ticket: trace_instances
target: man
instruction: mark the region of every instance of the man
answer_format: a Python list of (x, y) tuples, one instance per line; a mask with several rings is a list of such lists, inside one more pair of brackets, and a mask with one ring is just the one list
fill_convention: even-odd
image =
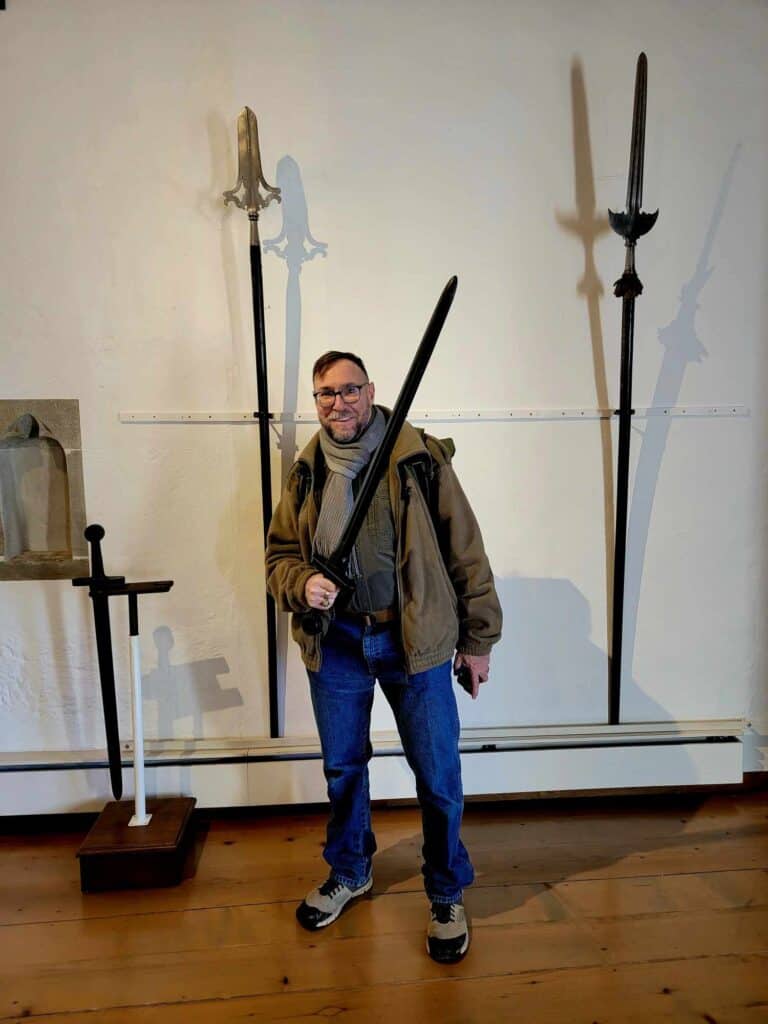
[[(292, 631), (308, 671), (313, 707), (320, 737), (331, 810), (324, 855), (332, 870), (327, 881), (309, 893), (297, 910), (298, 921), (311, 931), (331, 924), (346, 906), (372, 888), (372, 856), (376, 848), (371, 822), (368, 776), (370, 715), (376, 678), (392, 708), (408, 763), (414, 771), (423, 824), (424, 885), (431, 907), (426, 950), (438, 962), (453, 963), (465, 956), (470, 938), (461, 892), (474, 880), (472, 865), (459, 836), (463, 803), (458, 745), (459, 721), (450, 670), (462, 671), (474, 699), (488, 677), (491, 646), (500, 638), (501, 611), (477, 522), (451, 466), (452, 442), (440, 442), (404, 423), (354, 549), (350, 569), (355, 585), (353, 596), (337, 606), (338, 588), (311, 565), (312, 555), (329, 556), (336, 547), (366, 467), (383, 436), (389, 411), (374, 404), (375, 389), (360, 358), (353, 353), (332, 351), (319, 358), (313, 369), (314, 396), (321, 427), (298, 457), (270, 525), (266, 558), (268, 585), (280, 609), (294, 611)], [(301, 627), (301, 614), (311, 609), (323, 612), (324, 633), (309, 636)]]

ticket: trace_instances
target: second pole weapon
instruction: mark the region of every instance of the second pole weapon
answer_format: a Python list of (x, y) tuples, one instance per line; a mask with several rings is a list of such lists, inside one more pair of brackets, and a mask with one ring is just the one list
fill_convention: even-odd
[[(238, 118), (238, 179), (234, 188), (223, 193), (225, 203), (232, 203), (247, 211), (250, 224), (250, 260), (257, 382), (257, 413), (259, 431), (263, 530), (265, 545), (272, 512), (272, 496), (269, 430), (271, 415), (269, 410), (262, 267), (258, 220), (260, 212), (274, 199), (280, 202), (280, 189), (267, 185), (262, 172), (256, 116), (250, 108), (244, 107)], [(270, 737), (280, 736), (278, 705), (276, 608), (273, 597), (267, 592), (266, 600)], [(259, 186), (265, 189), (263, 197)]]
[(630, 438), (632, 410), (632, 384), (635, 300), (644, 290), (635, 268), (635, 248), (637, 240), (652, 229), (660, 212), (646, 213), (641, 211), (643, 182), (647, 88), (647, 59), (644, 52), (637, 59), (632, 132), (625, 213), (609, 212), (611, 228), (625, 240), (626, 251), (624, 273), (614, 284), (614, 294), (622, 299), (619, 431), (616, 503), (616, 535), (614, 561), (612, 626), (609, 690), (609, 724), (619, 723), (622, 649)]

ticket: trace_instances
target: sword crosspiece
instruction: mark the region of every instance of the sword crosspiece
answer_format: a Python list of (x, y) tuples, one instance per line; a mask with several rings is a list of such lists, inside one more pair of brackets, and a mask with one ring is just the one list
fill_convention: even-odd
[[(268, 401), (266, 341), (261, 250), (258, 229), (259, 213), (274, 199), (281, 201), (280, 189), (269, 186), (263, 176), (256, 118), (251, 108), (245, 107), (238, 116), (238, 149), (239, 159), (238, 180), (234, 188), (223, 193), (224, 203), (232, 203), (247, 211), (250, 223), (250, 260), (257, 384), (257, 411), (254, 415), (259, 425), (263, 530), (265, 543), (272, 514), (272, 498), (269, 426), (271, 418)], [(267, 592), (266, 599), (269, 702), (270, 714), (270, 737), (280, 736), (278, 706), (276, 609), (272, 596)], [(265, 190), (265, 196), (259, 191), (261, 185)], [(242, 197), (238, 194), (242, 188)]]
[(637, 240), (652, 229), (660, 211), (648, 214), (641, 211), (642, 202), (647, 86), (647, 57), (641, 52), (637, 62), (629, 172), (625, 213), (608, 212), (612, 229), (625, 240), (626, 251), (624, 273), (614, 284), (614, 294), (622, 299), (622, 317), (619, 428), (617, 477), (616, 519), (609, 691), (609, 723), (618, 724), (620, 715), (620, 701), (628, 494), (629, 458), (632, 406), (632, 380), (635, 301), (644, 289), (635, 269), (635, 248)]

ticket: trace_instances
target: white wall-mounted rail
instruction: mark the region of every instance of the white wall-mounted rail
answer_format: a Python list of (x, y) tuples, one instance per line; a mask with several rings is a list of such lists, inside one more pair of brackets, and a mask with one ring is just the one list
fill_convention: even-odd
[[(413, 410), (408, 418), (413, 422), (441, 422), (450, 421), (483, 422), (559, 421), (610, 419), (616, 415), (616, 410), (592, 408), (520, 408), (496, 410), (462, 409), (428, 410)], [(121, 423), (231, 423), (255, 424), (259, 419), (253, 410), (179, 410), (173, 411), (121, 411), (118, 416)], [(750, 416), (750, 408), (744, 405), (724, 403), (716, 405), (695, 406), (691, 405), (678, 406), (636, 407), (634, 413), (635, 419), (660, 418), (742, 418)], [(317, 423), (315, 411), (272, 413), (272, 423)]]

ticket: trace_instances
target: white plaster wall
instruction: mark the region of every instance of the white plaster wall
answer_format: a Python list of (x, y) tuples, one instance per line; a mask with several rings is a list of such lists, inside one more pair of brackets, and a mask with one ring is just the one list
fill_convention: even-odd
[[(604, 293), (588, 318), (582, 244), (561, 222), (575, 212), (571, 69), (580, 61), (587, 103), (596, 216), (624, 204), (635, 57), (645, 48), (650, 68), (645, 195), (647, 209), (662, 208), (658, 226), (638, 247), (638, 267), (646, 289), (636, 311), (635, 404), (749, 405), (749, 419), (636, 422), (629, 588), (638, 596), (622, 709), (625, 720), (754, 716), (749, 768), (766, 767), (766, 648), (762, 623), (766, 592), (765, 342), (767, 8), (749, 0), (671, 0), (591, 2), (321, 2), (317, 0), (168, 0), (152, 2), (10, 0), (0, 16), (0, 234), (0, 392), (6, 397), (75, 397), (80, 399), (88, 518), (106, 525), (106, 569), (132, 579), (173, 577), (174, 590), (141, 604), (148, 737), (249, 737), (268, 732), (257, 436), (254, 426), (120, 424), (119, 410), (252, 409), (255, 393), (245, 217), (220, 201), (236, 177), (235, 119), (245, 103), (257, 111), (266, 175), (274, 184), (279, 161), (290, 156), (301, 173), (311, 230), (328, 252), (304, 264), (287, 296), (288, 264), (264, 255), (272, 408), (310, 408), (309, 367), (326, 347), (356, 348), (365, 357), (382, 401), (393, 400), (440, 288), (451, 273), (460, 276), (457, 300), (414, 406), (435, 409), (594, 407), (598, 402), (591, 343), (602, 336), (610, 402), (618, 400), (619, 306), (609, 287), (623, 266), (622, 243), (611, 233), (600, 234), (593, 255)], [(505, 637), (494, 658), (494, 678), (476, 704), (461, 700), (464, 725), (602, 721), (607, 674), (604, 484), (598, 423), (442, 424), (458, 443), (456, 465), (481, 519), (506, 612)], [(102, 730), (88, 597), (67, 583), (0, 583), (0, 740), (5, 750), (76, 749), (102, 745)], [(312, 730), (304, 678), (294, 650), (287, 649), (286, 719), (291, 733)], [(126, 612), (113, 609), (121, 706), (127, 732)], [(279, 234), (282, 210), (273, 206), (262, 216), (262, 238)], [(680, 298), (701, 262), (695, 314)], [(273, 469), (278, 481), (283, 457), (274, 440)], [(377, 704), (376, 725), (388, 728), (388, 713)]]

